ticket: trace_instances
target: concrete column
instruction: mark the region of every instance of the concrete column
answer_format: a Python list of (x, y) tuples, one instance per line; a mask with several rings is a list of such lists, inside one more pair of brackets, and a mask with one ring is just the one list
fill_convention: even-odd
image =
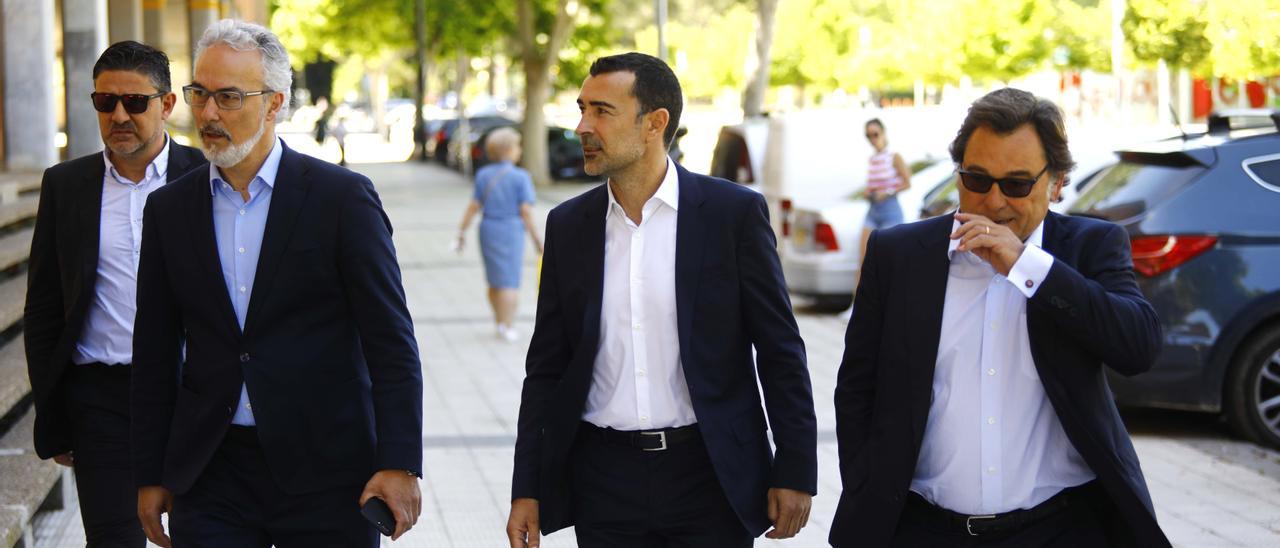
[(196, 47), (205, 30), (220, 19), (220, 2), (216, 0), (188, 0), (189, 37), (192, 65), (194, 70), (195, 53)]
[(47, 168), (57, 162), (58, 157), (54, 141), (56, 130), (54, 98), (50, 91), (53, 87), (54, 45), (54, 0), (0, 0), (3, 13), (3, 34), (7, 45), (4, 49), (4, 84), (3, 97), (5, 142), (7, 168), (14, 170), (30, 170)]
[(92, 69), (102, 51), (106, 48), (105, 0), (62, 0), (63, 14), (63, 57), (66, 87), (66, 111), (67, 159), (74, 158), (102, 150), (103, 146), (96, 113), (88, 96), (93, 90)]
[(158, 49), (164, 50), (164, 16), (166, 4), (166, 0), (142, 0), (143, 36), (143, 42)]
[(144, 41), (142, 0), (108, 0), (108, 43), (113, 44), (124, 40)]

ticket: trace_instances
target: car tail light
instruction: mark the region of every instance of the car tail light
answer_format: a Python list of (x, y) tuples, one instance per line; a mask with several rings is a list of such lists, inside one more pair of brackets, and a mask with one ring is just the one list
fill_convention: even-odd
[(780, 202), (780, 207), (782, 218), (782, 236), (785, 238), (790, 236), (791, 228), (791, 218), (792, 201), (789, 199), (782, 199)]
[(480, 146), (477, 144), (473, 145), (471, 155), (473, 160), (480, 160), (482, 157), (482, 151)]
[(1147, 277), (1155, 277), (1182, 264), (1215, 246), (1217, 238), (1213, 236), (1201, 235), (1161, 235), (1149, 236), (1143, 235), (1131, 239), (1132, 256), (1135, 270)]
[(441, 143), (445, 141), (445, 130), (441, 129), (442, 130), (438, 130), (435, 136), (435, 140), (437, 143)]
[(829, 224), (820, 222), (815, 224), (814, 229), (814, 240), (816, 245), (829, 251), (839, 251), (839, 246), (833, 228)]

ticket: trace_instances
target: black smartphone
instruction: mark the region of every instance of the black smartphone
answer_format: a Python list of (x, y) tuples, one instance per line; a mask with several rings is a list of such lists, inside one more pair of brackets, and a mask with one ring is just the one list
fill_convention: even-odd
[(370, 522), (371, 522), (380, 533), (386, 536), (390, 536), (394, 533), (396, 525), (396, 521), (388, 505), (381, 499), (377, 497), (373, 497), (368, 499), (361, 509), (362, 515)]

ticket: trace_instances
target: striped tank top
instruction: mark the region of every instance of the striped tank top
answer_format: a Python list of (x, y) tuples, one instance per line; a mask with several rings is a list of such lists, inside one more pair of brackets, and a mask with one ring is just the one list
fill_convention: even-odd
[(867, 185), (867, 191), (892, 191), (900, 185), (902, 181), (894, 165), (894, 159), (895, 153), (887, 149), (879, 153), (873, 155), (870, 159), (868, 166)]

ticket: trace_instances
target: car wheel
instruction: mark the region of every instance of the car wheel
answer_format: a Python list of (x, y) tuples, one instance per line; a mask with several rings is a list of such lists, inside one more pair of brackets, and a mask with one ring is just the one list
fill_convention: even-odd
[(1240, 349), (1228, 380), (1228, 419), (1235, 430), (1243, 436), (1263, 445), (1280, 449), (1280, 327), (1272, 325), (1248, 340)]

